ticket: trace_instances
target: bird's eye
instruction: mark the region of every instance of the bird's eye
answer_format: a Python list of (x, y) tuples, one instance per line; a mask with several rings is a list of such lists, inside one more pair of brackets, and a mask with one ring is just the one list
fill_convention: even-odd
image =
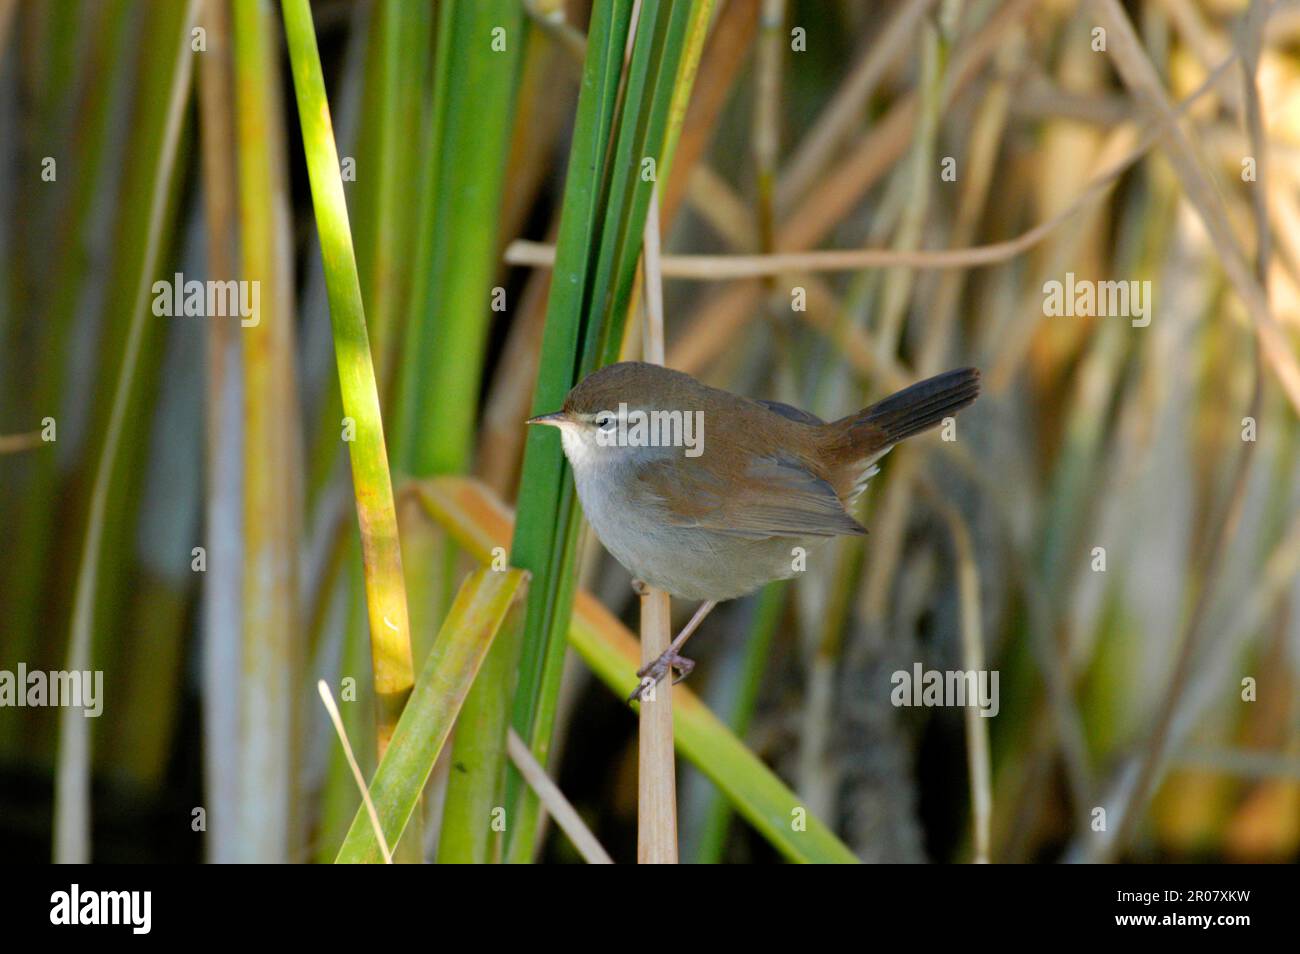
[(615, 429), (617, 422), (615, 417), (612, 413), (606, 412), (601, 412), (595, 416), (595, 422), (598, 428), (603, 431), (609, 432)]

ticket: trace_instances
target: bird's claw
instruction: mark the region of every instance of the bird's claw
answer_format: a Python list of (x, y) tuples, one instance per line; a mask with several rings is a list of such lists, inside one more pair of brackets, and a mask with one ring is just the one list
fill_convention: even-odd
[(673, 684), (679, 683), (689, 675), (695, 666), (694, 661), (671, 650), (662, 653), (656, 660), (636, 671), (641, 680), (637, 687), (627, 699), (628, 703), (641, 699), (646, 689), (660, 682), (668, 673), (670, 669), (674, 672)]

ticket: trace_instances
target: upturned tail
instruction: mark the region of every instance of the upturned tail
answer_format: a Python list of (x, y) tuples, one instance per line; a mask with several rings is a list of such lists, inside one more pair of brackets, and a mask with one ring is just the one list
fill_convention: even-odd
[(937, 425), (974, 401), (980, 392), (981, 375), (977, 368), (961, 368), (942, 373), (914, 384), (860, 411), (827, 425), (835, 435), (835, 442), (855, 456), (864, 457), (879, 454), (901, 441)]

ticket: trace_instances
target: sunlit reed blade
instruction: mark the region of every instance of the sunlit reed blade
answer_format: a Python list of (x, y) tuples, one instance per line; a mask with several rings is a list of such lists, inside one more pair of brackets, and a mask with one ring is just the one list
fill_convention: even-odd
[(379, 711), (379, 745), (382, 754), (414, 681), (406, 599), (392, 489), (375, 375), (370, 350), (337, 153), (308, 0), (284, 0), (282, 7), (313, 200), (324, 262), (344, 412), (356, 429), (349, 444), (365, 574), (376, 698)]

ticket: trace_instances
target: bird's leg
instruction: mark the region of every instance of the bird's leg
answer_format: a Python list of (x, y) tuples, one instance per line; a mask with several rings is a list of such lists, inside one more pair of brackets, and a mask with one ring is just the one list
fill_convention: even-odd
[(713, 600), (706, 600), (699, 606), (690, 620), (682, 630), (673, 640), (668, 649), (653, 662), (639, 670), (637, 674), (643, 681), (631, 698), (637, 698), (645, 686), (645, 678), (651, 678), (655, 684), (665, 677), (670, 669), (676, 672), (675, 683), (687, 677), (694, 667), (694, 662), (680, 655), (679, 651), (718, 602)]
[(717, 604), (715, 600), (705, 600), (698, 608), (681, 632), (675, 637), (665, 655), (676, 655), (689, 638)]

